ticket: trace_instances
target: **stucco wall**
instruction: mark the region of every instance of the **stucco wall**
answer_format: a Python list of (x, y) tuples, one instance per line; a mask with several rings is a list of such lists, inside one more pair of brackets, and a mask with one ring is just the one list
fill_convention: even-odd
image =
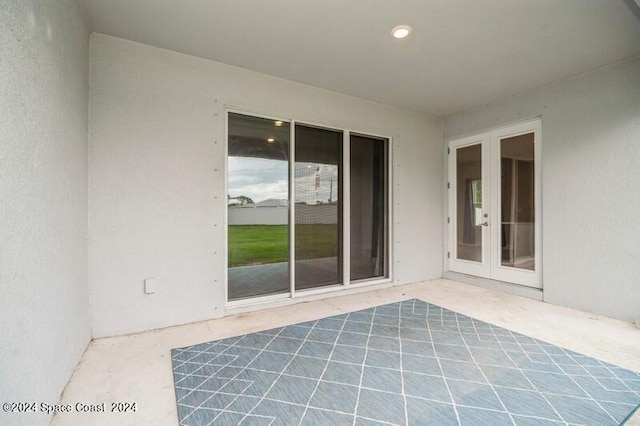
[(549, 302), (627, 320), (640, 320), (640, 179), (640, 56), (614, 65), (473, 110), (445, 118), (445, 140), (450, 139), (535, 116), (542, 116), (542, 160), (543, 260), (542, 264), (544, 299)]
[[(11, 0), (0, 2), (0, 350), (0, 402), (36, 402), (57, 403), (61, 393), (90, 339), (89, 304), (87, 280), (87, 135), (89, 33), (82, 11), (75, 0)], [(48, 425), (49, 416), (41, 413), (16, 414), (0, 412), (0, 425)]]
[[(89, 264), (94, 336), (98, 337), (142, 330), (217, 317), (224, 314), (225, 272), (224, 220), (227, 200), (225, 192), (225, 106), (376, 135), (393, 137), (395, 279), (397, 283), (407, 283), (442, 276), (442, 260), (442, 126), (440, 120), (229, 66), (96, 33), (91, 40), (90, 108), (90, 155)], [(158, 292), (151, 296), (143, 294), (143, 279), (158, 277)]]

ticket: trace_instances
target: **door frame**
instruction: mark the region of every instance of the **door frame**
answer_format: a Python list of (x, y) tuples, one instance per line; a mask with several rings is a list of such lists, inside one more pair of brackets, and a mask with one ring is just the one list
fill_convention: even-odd
[(448, 259), (448, 269), (467, 274), (485, 277), (490, 277), (490, 265), (489, 261), (490, 255), (488, 251), (490, 235), (487, 227), (482, 227), (481, 242), (481, 253), (482, 259), (480, 263), (457, 258), (457, 224), (456, 220), (457, 210), (457, 199), (454, 195), (458, 184), (457, 180), (455, 162), (456, 154), (458, 149), (464, 148), (480, 144), (481, 148), (481, 165), (482, 171), (481, 176), (482, 180), (483, 214), (490, 215), (491, 203), (487, 201), (490, 200), (490, 186), (485, 184), (490, 178), (489, 172), (490, 168), (488, 150), (490, 140), (487, 133), (471, 136), (449, 142), (448, 149), (448, 201), (447, 224), (449, 232), (449, 242), (447, 255)]
[[(446, 163), (448, 172), (447, 195), (448, 199), (446, 216), (447, 220), (446, 227), (448, 233), (445, 270), (541, 289), (542, 282), (542, 163), (541, 118), (534, 119), (489, 130), (470, 136), (450, 140), (447, 144), (447, 158)], [(500, 140), (528, 133), (534, 133), (534, 247), (535, 265), (532, 271), (500, 265), (501, 253), (501, 244), (497, 243), (501, 239), (500, 210), (501, 205), (500, 154)], [(455, 149), (472, 145), (482, 143), (483, 214), (487, 214), (489, 226), (483, 228), (482, 237), (483, 256), (482, 263), (457, 259), (457, 231), (456, 220), (457, 198), (454, 194), (457, 189), (455, 159)]]
[[(290, 138), (289, 155), (290, 161), (295, 161), (295, 128), (296, 124), (343, 131), (343, 212), (342, 223), (344, 231), (342, 240), (343, 246), (343, 268), (342, 272), (343, 282), (338, 284), (301, 290), (295, 290), (295, 231), (289, 230), (289, 291), (277, 294), (256, 296), (237, 300), (229, 300), (228, 265), (228, 207), (224, 208), (224, 277), (225, 309), (233, 309), (278, 302), (299, 298), (306, 298), (327, 293), (342, 292), (349, 294), (349, 290), (356, 290), (366, 287), (387, 284), (393, 285), (394, 279), (394, 224), (395, 209), (393, 185), (394, 174), (393, 137), (383, 135), (377, 132), (344, 127), (307, 120), (300, 120), (282, 115), (271, 115), (240, 106), (225, 105), (224, 110), (224, 159), (224, 192), (228, 195), (228, 161), (229, 113), (234, 113), (272, 120), (279, 120), (290, 124)], [(385, 225), (387, 244), (386, 250), (387, 260), (387, 269), (385, 276), (356, 280), (350, 280), (350, 141), (351, 135), (356, 135), (386, 140), (386, 170), (385, 189), (387, 193), (387, 200)], [(289, 226), (295, 223), (295, 188), (293, 184), (295, 177), (294, 164), (289, 164)]]

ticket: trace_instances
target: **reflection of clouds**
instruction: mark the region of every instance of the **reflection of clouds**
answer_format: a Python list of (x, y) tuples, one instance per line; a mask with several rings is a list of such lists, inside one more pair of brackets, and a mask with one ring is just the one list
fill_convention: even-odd
[[(250, 198), (256, 203), (270, 198), (279, 199), (288, 199), (288, 163), (285, 161), (244, 157), (229, 157), (228, 168), (228, 189), (230, 197), (245, 196)], [(319, 202), (337, 201), (339, 184), (338, 177), (338, 167), (334, 165), (311, 163), (295, 163), (295, 180), (296, 202), (305, 202), (309, 204), (315, 204)]]
[(248, 197), (257, 203), (266, 199), (272, 198), (279, 199), (288, 199), (288, 163), (285, 161), (245, 157), (228, 157), (228, 186), (229, 196), (234, 197), (243, 195)]
[(242, 195), (249, 197), (256, 203), (258, 203), (267, 199), (288, 199), (288, 189), (287, 180), (283, 180), (275, 183), (261, 183), (233, 188), (229, 187), (229, 195), (232, 197), (236, 197)]

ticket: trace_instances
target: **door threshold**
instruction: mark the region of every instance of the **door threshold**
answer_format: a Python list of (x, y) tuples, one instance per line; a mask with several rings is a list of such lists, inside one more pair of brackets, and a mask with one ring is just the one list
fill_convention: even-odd
[(539, 288), (529, 287), (522, 285), (501, 281), (484, 278), (452, 271), (445, 271), (443, 274), (443, 278), (449, 279), (467, 284), (473, 285), (487, 289), (500, 291), (518, 296), (524, 297), (540, 301), (544, 301), (543, 293), (543, 289)]
[(226, 304), (224, 317), (226, 316), (278, 307), (307, 302), (328, 298), (342, 296), (383, 289), (390, 288), (394, 286), (393, 280), (388, 279), (383, 282), (374, 281), (367, 283), (369, 285), (353, 285), (348, 288), (342, 286), (323, 289), (319, 292), (315, 291), (311, 293), (303, 292), (301, 295), (300, 292), (296, 292), (296, 296), (292, 298), (288, 293), (277, 299), (264, 300), (266, 298), (254, 299), (252, 304), (249, 298), (246, 303), (242, 304), (231, 302)]

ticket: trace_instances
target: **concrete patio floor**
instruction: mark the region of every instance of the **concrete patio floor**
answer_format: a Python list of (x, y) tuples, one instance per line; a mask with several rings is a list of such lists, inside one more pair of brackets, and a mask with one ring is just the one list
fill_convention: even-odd
[[(53, 426), (90, 425), (178, 425), (174, 392), (170, 349), (295, 323), (412, 298), (417, 298), (487, 322), (640, 372), (640, 329), (629, 323), (443, 279), (439, 279), (387, 289), (328, 298), (321, 300), (241, 314), (213, 320), (130, 335), (99, 339), (92, 341), (63, 394), (62, 403), (136, 402), (138, 411), (126, 413), (58, 414), (52, 421)], [(636, 414), (629, 424), (640, 425), (640, 414)]]

